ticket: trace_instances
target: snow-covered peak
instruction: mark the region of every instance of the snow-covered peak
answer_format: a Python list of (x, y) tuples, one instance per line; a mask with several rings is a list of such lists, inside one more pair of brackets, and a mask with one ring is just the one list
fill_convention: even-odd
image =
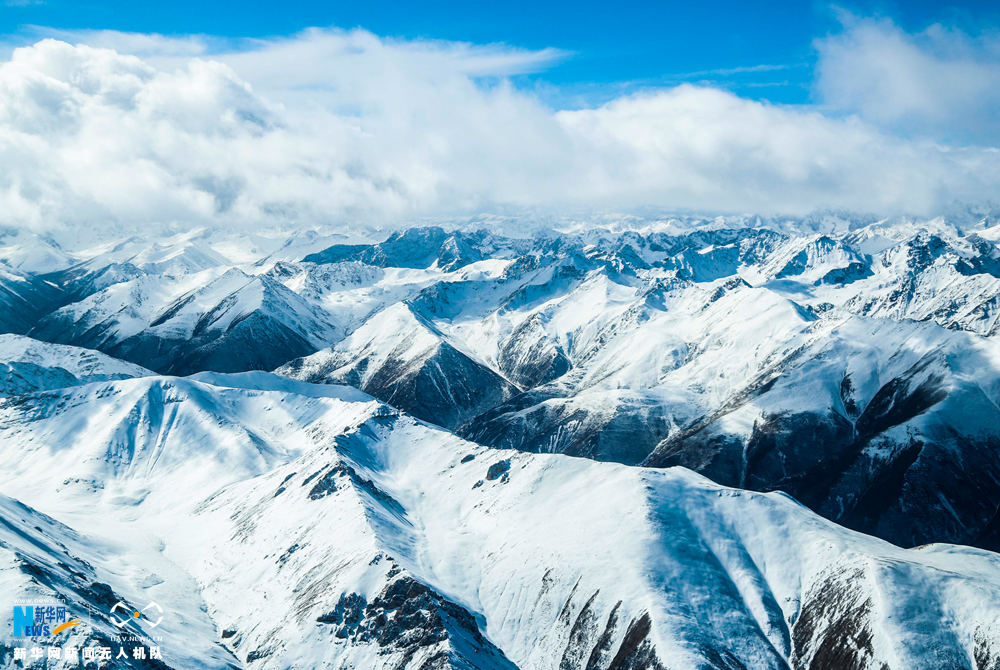
[[(713, 667), (722, 658), (745, 668), (832, 667), (844, 659), (854, 667), (927, 668), (975, 657), (996, 664), (1000, 643), (993, 623), (1000, 612), (1000, 558), (988, 552), (948, 544), (906, 550), (836, 526), (780, 493), (760, 494), (723, 487), (682, 468), (655, 470), (567, 457), (488, 449), (407, 417), (357, 393), (254, 374), (201, 376), (197, 381), (159, 378), (100, 383), (31, 398), (33, 403), (55, 400), (45, 412), (30, 404), (1, 404), (0, 490), (60, 520), (38, 523), (38, 514), (0, 497), (8, 524), (41, 529), (0, 536), (37, 564), (77, 566), (84, 584), (103, 579), (128, 599), (155, 598), (171, 616), (161, 640), (167, 666), (223, 668), (231, 657), (247, 668), (315, 667), (413, 668), (431, 662), (495, 670), (571, 667)], [(87, 593), (69, 594), (70, 572), (60, 568), (60, 596), (87, 601)], [(16, 597), (37, 587), (23, 577), (10, 585)], [(119, 568), (91, 576), (89, 565), (111, 563)], [(107, 416), (110, 431), (99, 429), (87, 416)], [(273, 625), (290, 617), (295, 625)]]
[(0, 381), (0, 395), (13, 395), (86, 383), (94, 381), (146, 376), (154, 373), (142, 367), (112, 358), (97, 351), (39, 341), (28, 337), (10, 334), (0, 334)]

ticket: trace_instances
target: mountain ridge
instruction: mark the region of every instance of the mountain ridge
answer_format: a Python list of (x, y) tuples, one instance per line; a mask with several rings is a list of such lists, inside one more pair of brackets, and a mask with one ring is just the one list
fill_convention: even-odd
[[(203, 455), (205, 489), (177, 486), (183, 471), (161, 459), (157, 470), (112, 468), (102, 487), (85, 495), (102, 518), (74, 509), (82, 493), (70, 487), (49, 496), (5, 465), (0, 487), (41, 502), (94, 537), (133, 536), (137, 544), (123, 554), (135, 561), (162, 547), (154, 573), (174, 576), (154, 588), (159, 602), (171, 609), (190, 596), (182, 572), (198, 583), (227, 655), (250, 669), (308, 662), (313, 667), (555, 668), (745, 667), (749, 668), (816, 667), (839, 657), (842, 667), (920, 668), (977, 656), (988, 668), (1000, 646), (990, 632), (1000, 586), (1000, 558), (987, 551), (942, 545), (907, 550), (837, 527), (780, 493), (760, 494), (723, 487), (682, 468), (659, 470), (482, 447), (408, 417), (349, 388), (305, 384), (262, 373), (207, 375), (188, 380), (164, 378), (95, 382), (65, 391), (80, 400), (65, 405), (127, 416), (135, 402), (176, 404), (242, 416), (240, 426), (266, 438), (279, 459), (239, 474), (213, 449)], [(49, 391), (6, 406), (3, 426), (36, 436), (35, 454), (50, 438), (23, 423), (62, 424), (64, 414), (38, 414), (29, 405), (47, 402)], [(166, 424), (163, 444), (180, 458), (185, 444), (223, 444), (195, 437), (217, 421)], [(283, 407), (301, 418), (300, 430), (311, 435), (308, 448), (289, 448), (299, 439), (267, 416)], [(81, 477), (80, 460), (47, 461), (55, 480)], [(146, 391), (179, 383), (192, 389), (172, 401)], [(289, 612), (298, 625), (262, 625), (261, 613)], [(90, 432), (69, 442), (102, 450), (108, 438)], [(177, 623), (163, 652), (176, 655), (184, 626)], [(0, 460), (19, 458), (7, 436)], [(200, 664), (221, 668), (231, 661), (205, 656)], [(146, 496), (122, 496), (123, 491), (145, 489)], [(946, 618), (943, 607), (962, 614)], [(147, 539), (133, 533), (139, 523)], [(317, 531), (337, 527), (336, 536)]]

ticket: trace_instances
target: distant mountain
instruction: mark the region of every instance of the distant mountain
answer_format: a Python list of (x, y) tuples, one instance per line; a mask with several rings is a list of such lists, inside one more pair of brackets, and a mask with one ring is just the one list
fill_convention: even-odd
[(452, 428), (457, 427), (484, 411), (501, 403), (519, 390), (488, 367), (458, 350), (428, 321), (418, 315), (406, 303), (398, 303), (374, 315), (359, 328), (334, 347), (288, 363), (277, 370), (279, 374), (314, 383), (338, 383), (349, 384), (377, 396), (417, 417)]
[(88, 347), (164, 372), (188, 373), (203, 370), (236, 371), (273, 368), (293, 357), (310, 353), (336, 336), (337, 328), (324, 314), (268, 275), (249, 275), (234, 267), (219, 275), (211, 270), (177, 278), (146, 275), (113, 284), (47, 315), (29, 332), (35, 338)]
[(27, 337), (9, 334), (2, 334), (0, 341), (0, 395), (15, 395), (82, 384), (90, 382), (153, 375), (150, 371), (91, 350), (39, 341)]
[(50, 311), (62, 304), (63, 290), (58, 286), (30, 274), (19, 273), (0, 261), (0, 331), (12, 333), (24, 333), (33, 327), (36, 322)]
[(526, 240), (515, 241), (481, 231), (469, 233), (448, 232), (439, 227), (409, 229), (393, 234), (383, 242), (375, 244), (338, 244), (306, 256), (303, 261), (324, 264), (353, 260), (377, 267), (394, 267), (419, 269), (434, 266), (446, 271), (460, 268), (477, 261), (501, 255), (509, 256), (517, 250), (524, 252), (531, 248)]
[[(425, 667), (634, 668), (679, 667), (993, 667), (1000, 648), (985, 628), (1000, 537), (1000, 234), (991, 223), (852, 219), (832, 215), (798, 222), (673, 221), (504, 236), (495, 231), (417, 228), (367, 242), (315, 233), (292, 239), (193, 233), (74, 249), (18, 235), (0, 250), (0, 318), (2, 364), (0, 386), (0, 491), (98, 541), (110, 532), (88, 520), (96, 507), (130, 533), (141, 515), (147, 552), (129, 561), (151, 561), (186, 584), (175, 594), (219, 625), (220, 658), (249, 667)], [(230, 556), (253, 563), (245, 574)]]

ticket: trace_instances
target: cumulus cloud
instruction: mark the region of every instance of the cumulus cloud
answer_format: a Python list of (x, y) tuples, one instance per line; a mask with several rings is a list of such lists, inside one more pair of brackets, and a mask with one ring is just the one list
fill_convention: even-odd
[(990, 147), (962, 148), (894, 136), (857, 117), (832, 118), (810, 108), (779, 106), (752, 101), (715, 89), (687, 85), (625, 96), (599, 107), (559, 112), (509, 82), (510, 75), (536, 71), (567, 54), (445, 42), (385, 40), (365, 31), (312, 30), (292, 38), (246, 42), (98, 33), (62, 37), (103, 45), (90, 46), (49, 39), (15, 50), (0, 72), (0, 224), (43, 228), (62, 226), (111, 229), (177, 223), (188, 225), (391, 225), (426, 216), (458, 216), (513, 208), (535, 211), (626, 211), (640, 207), (709, 212), (803, 213), (820, 208), (928, 214), (954, 200), (977, 201), (992, 198), (1000, 181), (1000, 153)]
[(1000, 34), (991, 33), (975, 36), (936, 24), (917, 34), (908, 34), (888, 19), (865, 19), (846, 15), (844, 19), (844, 31), (816, 42), (819, 54), (816, 89), (823, 103), (832, 108), (852, 112), (883, 127), (954, 141), (996, 145), (1000, 140), (1000, 40)]

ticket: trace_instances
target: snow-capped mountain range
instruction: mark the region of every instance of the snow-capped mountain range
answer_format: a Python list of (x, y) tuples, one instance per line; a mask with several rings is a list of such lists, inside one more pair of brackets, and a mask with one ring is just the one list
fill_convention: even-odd
[[(374, 242), (323, 235), (234, 237), (195, 232), (75, 248), (19, 232), (0, 244), (0, 475), (0, 580), (13, 600), (49, 597), (93, 611), (89, 625), (71, 633), (80, 647), (113, 639), (108, 603), (157, 601), (170, 616), (153, 632), (136, 623), (139, 636), (160, 642), (168, 668), (431, 668), (631, 670), (663, 668), (1000, 668), (1000, 389), (1000, 226), (893, 220), (844, 225), (696, 222), (508, 234), (473, 228), (410, 228)], [(48, 659), (15, 666), (10, 626), (0, 640), (3, 667), (77, 667)], [(138, 661), (107, 661), (107, 667), (147, 667)]]

